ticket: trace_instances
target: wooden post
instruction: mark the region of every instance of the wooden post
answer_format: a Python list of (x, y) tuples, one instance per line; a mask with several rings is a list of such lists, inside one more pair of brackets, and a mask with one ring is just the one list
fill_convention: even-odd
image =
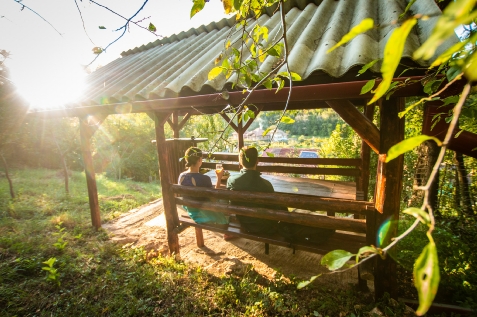
[(196, 242), (198, 247), (204, 247), (204, 241), (203, 232), (201, 228), (199, 228), (195, 227), (196, 238)]
[(180, 248), (178, 236), (174, 229), (179, 226), (179, 222), (174, 194), (171, 189), (171, 181), (169, 178), (169, 170), (172, 165), (169, 161), (169, 157), (166, 151), (166, 142), (164, 130), (164, 125), (167, 119), (170, 115), (170, 113), (164, 113), (156, 112), (155, 128), (156, 136), (156, 142), (159, 165), (164, 211), (166, 222), (167, 237), (170, 254), (175, 254), (178, 258), (180, 255)]
[(350, 102), (346, 100), (331, 100), (326, 102), (334, 111), (338, 113), (343, 120), (353, 128), (353, 129), (376, 153), (380, 153), (379, 149), (380, 141), (380, 135), (379, 131), (372, 121), (370, 120), (364, 115)]
[(95, 175), (92, 156), (91, 151), (91, 138), (94, 133), (102, 122), (101, 120), (92, 125), (88, 122), (88, 118), (84, 117), (85, 118), (80, 118), (80, 127), (81, 149), (85, 170), (91, 216), (92, 221), (92, 225), (98, 230), (101, 226), (101, 219), (100, 214), (99, 205)]
[(172, 119), (173, 127), (172, 125), (173, 133), (173, 138), (178, 138), (180, 137), (179, 130), (180, 132), (179, 125), (179, 119), (178, 112), (176, 111), (174, 111), (172, 115)]
[(244, 146), (244, 138), (243, 134), (244, 134), (243, 124), (243, 120), (239, 120), (238, 124), (237, 124), (238, 142), (238, 146), (239, 152)]
[[(366, 142), (362, 141), (361, 150), (361, 160), (362, 164), (360, 168), (361, 168), (361, 184), (357, 185), (363, 193), (363, 200), (366, 201), (368, 200), (368, 191), (369, 183), (370, 169), (369, 171), (370, 165), (370, 159), (371, 149)], [(374, 114), (375, 108), (375, 104), (369, 106), (365, 106), (364, 113), (365, 117), (372, 122)]]
[[(377, 171), (377, 177), (375, 193), (375, 207), (378, 212), (375, 215), (375, 235), (382, 225), (390, 221), (390, 226), (388, 232), (384, 237), (380, 237), (381, 240), (380, 247), (384, 247), (389, 244), (391, 238), (397, 236), (397, 223), (399, 219), (401, 193), (402, 189), (403, 161), (403, 155), (387, 163), (385, 162), (388, 150), (392, 146), (401, 141), (404, 137), (404, 119), (399, 119), (398, 114), (404, 107), (404, 98), (395, 98), (388, 100), (383, 100), (380, 111), (381, 122), (380, 127), (380, 147)], [(375, 300), (381, 298), (385, 292), (389, 293), (391, 297), (397, 299), (397, 264), (388, 254), (384, 260), (379, 257), (376, 259), (375, 276), (374, 280), (375, 290)]]

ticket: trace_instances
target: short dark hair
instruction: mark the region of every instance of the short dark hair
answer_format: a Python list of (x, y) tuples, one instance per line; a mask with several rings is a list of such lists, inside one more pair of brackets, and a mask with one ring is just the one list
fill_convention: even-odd
[(186, 150), (184, 160), (185, 158), (186, 163), (185, 166), (188, 167), (195, 165), (199, 160), (202, 156), (202, 150), (196, 147), (191, 147)]
[(246, 146), (241, 149), (239, 153), (239, 163), (246, 168), (252, 168), (257, 164), (258, 158), (258, 150), (254, 147), (250, 146), (250, 147)]

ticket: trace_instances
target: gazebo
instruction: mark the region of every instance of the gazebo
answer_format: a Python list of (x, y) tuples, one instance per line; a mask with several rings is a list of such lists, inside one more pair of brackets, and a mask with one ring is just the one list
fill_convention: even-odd
[[(321, 253), (336, 249), (346, 249), (355, 253), (360, 246), (376, 244), (376, 236), (381, 225), (390, 220), (398, 221), (401, 197), (403, 164), (402, 156), (386, 164), (386, 154), (390, 147), (404, 138), (404, 119), (399, 118), (398, 113), (403, 110), (405, 97), (424, 95), (421, 80), (424, 74), (419, 69), (408, 72), (415, 81), (397, 90), (388, 98), (384, 98), (374, 105), (365, 106), (372, 94), (361, 94), (361, 89), (368, 79), (378, 77), (380, 62), (376, 63), (368, 72), (357, 78), (358, 70), (364, 65), (383, 56), (384, 47), (393, 29), (398, 27), (399, 16), (407, 5), (406, 1), (334, 0), (286, 1), (290, 69), (304, 80), (294, 83), (288, 110), (331, 108), (362, 138), (361, 157), (349, 159), (310, 159), (261, 157), (267, 165), (258, 167), (264, 172), (318, 175), (342, 175), (355, 177), (353, 198), (327, 197), (287, 193), (276, 193), (265, 196), (255, 193), (196, 188), (186, 188), (174, 184), (182, 167), (179, 161), (185, 149), (197, 141), (179, 139), (179, 132), (191, 116), (219, 113), (228, 121), (232, 121), (224, 109), (240, 105), (244, 97), (241, 87), (232, 88), (235, 77), (226, 80), (222, 74), (210, 82), (207, 74), (214, 66), (214, 60), (223, 52), (225, 39), (234, 27), (234, 17), (174, 35), (122, 53), (122, 57), (94, 72), (88, 78), (89, 89), (81, 102), (62, 109), (38, 112), (37, 115), (75, 116), (80, 118), (80, 131), (93, 227), (99, 228), (101, 223), (96, 185), (91, 152), (91, 138), (107, 115), (146, 112), (155, 122), (156, 140), (168, 241), (171, 253), (180, 254), (178, 233), (188, 226), (195, 226), (199, 246), (202, 229), (231, 233), (231, 229), (220, 229), (196, 224), (178, 214), (177, 204), (189, 205), (230, 214), (238, 214), (338, 230), (327, 244), (317, 246), (302, 244), (291, 245), (272, 237), (249, 235), (236, 230), (232, 232), (247, 238)], [(427, 39), (440, 13), (439, 9), (433, 0), (421, 0), (415, 2), (407, 14), (427, 13), (431, 18), (426, 21), (419, 20), (406, 43), (401, 63), (403, 67), (422, 66), (411, 59), (411, 53)], [(376, 297), (388, 291), (392, 297), (397, 297), (396, 263), (388, 257), (376, 259), (373, 271)], [(274, 89), (258, 89), (250, 96), (248, 103), (256, 106), (255, 112), (283, 110), (290, 88), (284, 88), (278, 92)], [(273, 200), (287, 206), (309, 211), (290, 213), (268, 209), (233, 206), (226, 203), (208, 202), (204, 203), (178, 197), (182, 194), (256, 203)], [(376, 25), (384, 26), (360, 35), (330, 54), (325, 54), (337, 41), (364, 18), (373, 18)], [(252, 29), (256, 23), (268, 27), (270, 39), (280, 32), (280, 18), (273, 7), (257, 20), (250, 19), (248, 28)], [(378, 154), (378, 162), (374, 200), (368, 202), (369, 164), (371, 150)], [(254, 119), (250, 118), (245, 122), (230, 122), (231, 127), (238, 133), (239, 147), (243, 146), (243, 135)], [(270, 71), (278, 61), (278, 57), (268, 56), (259, 67), (262, 72)], [(238, 156), (210, 153), (210, 157), (220, 160), (236, 162)], [(168, 123), (174, 132), (174, 139), (166, 140), (164, 128)], [(232, 47), (240, 47), (239, 35), (232, 35)], [(375, 109), (379, 109), (380, 125), (373, 124)], [(336, 213), (355, 214), (355, 219), (337, 217)], [(386, 239), (396, 235), (397, 227), (393, 224)], [(238, 170), (238, 164), (225, 165), (225, 169)], [(326, 211), (328, 215), (314, 215), (317, 210)]]

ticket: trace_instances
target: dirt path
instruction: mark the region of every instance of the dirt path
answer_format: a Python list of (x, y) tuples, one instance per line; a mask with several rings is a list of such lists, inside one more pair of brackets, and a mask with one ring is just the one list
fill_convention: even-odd
[[(278, 270), (286, 277), (294, 276), (300, 279), (307, 279), (314, 275), (327, 271), (320, 263), (321, 255), (297, 250), (294, 255), (291, 249), (283, 247), (271, 245), (269, 255), (264, 254), (264, 244), (242, 238), (229, 241), (224, 241), (221, 234), (204, 230), (205, 247), (197, 248), (194, 228), (188, 228), (179, 235), (181, 251), (181, 259), (188, 263), (196, 264), (205, 268), (209, 273), (219, 276), (226, 274), (240, 274), (252, 268), (263, 276), (272, 279)], [(105, 224), (104, 228), (110, 233), (112, 240), (122, 244), (130, 244), (134, 246), (142, 246), (149, 251), (153, 250), (164, 254), (168, 253), (167, 241), (164, 218), (162, 200), (157, 200), (133, 210), (112, 222)], [(347, 272), (321, 276), (319, 282), (332, 286), (345, 287), (352, 287), (357, 284), (357, 269), (352, 269)], [(368, 287), (372, 287), (372, 283), (368, 283)]]

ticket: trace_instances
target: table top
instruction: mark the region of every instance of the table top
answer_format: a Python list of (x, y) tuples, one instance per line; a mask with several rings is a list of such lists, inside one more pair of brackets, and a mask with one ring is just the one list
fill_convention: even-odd
[[(356, 200), (356, 186), (355, 182), (336, 181), (328, 180), (323, 180), (307, 178), (290, 177), (278, 175), (262, 174), (261, 176), (265, 179), (271, 182), (276, 192), (310, 195), (317, 196), (334, 198), (349, 199)], [(214, 169), (204, 174), (211, 178), (213, 185), (216, 181), (216, 175)], [(233, 175), (239, 173), (230, 171), (230, 174)], [(223, 183), (223, 187), (225, 188), (225, 183)]]

